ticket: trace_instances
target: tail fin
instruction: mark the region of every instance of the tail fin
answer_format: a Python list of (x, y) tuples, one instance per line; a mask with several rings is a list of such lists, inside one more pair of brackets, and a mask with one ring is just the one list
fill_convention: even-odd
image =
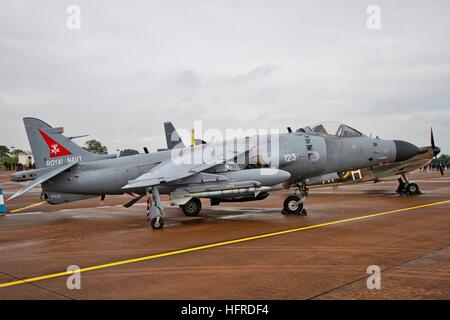
[(63, 128), (53, 128), (46, 123), (36, 118), (27, 117), (23, 119), (28, 138), (37, 168), (41, 168), (54, 167), (74, 163), (72, 162), (91, 161), (101, 158), (100, 156), (92, 153), (78, 146), (74, 142), (63, 135)]
[(170, 149), (179, 148), (184, 148), (185, 146), (178, 134), (172, 123), (173, 122), (164, 122), (165, 133), (166, 137), (167, 148), (170, 150)]

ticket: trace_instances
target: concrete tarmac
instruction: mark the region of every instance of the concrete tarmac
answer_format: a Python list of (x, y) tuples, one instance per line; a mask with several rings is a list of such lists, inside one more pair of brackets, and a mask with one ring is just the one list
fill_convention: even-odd
[[(145, 220), (145, 200), (128, 209), (121, 206), (129, 200), (129, 196), (107, 197), (102, 204), (98, 198), (55, 206), (40, 202), (40, 188), (7, 203), (8, 209), (15, 212), (0, 217), (0, 299), (450, 299), (450, 179), (448, 175), (442, 177), (437, 173), (414, 172), (408, 178), (420, 185), (423, 195), (401, 196), (395, 193), (397, 181), (312, 189), (306, 203), (307, 217), (280, 215), (282, 203), (288, 191), (277, 191), (263, 201), (222, 204), (211, 208), (206, 200), (199, 217), (185, 217), (179, 208), (167, 206), (164, 230), (152, 230)], [(68, 290), (67, 286), (68, 274), (57, 275), (72, 265), (85, 269), (81, 274), (81, 289)], [(381, 289), (367, 289), (368, 268), (371, 264), (381, 268)], [(26, 184), (7, 181), (7, 172), (1, 172), (0, 185), (7, 197)], [(44, 276), (27, 283), (18, 280)], [(258, 239), (248, 237), (264, 235)]]

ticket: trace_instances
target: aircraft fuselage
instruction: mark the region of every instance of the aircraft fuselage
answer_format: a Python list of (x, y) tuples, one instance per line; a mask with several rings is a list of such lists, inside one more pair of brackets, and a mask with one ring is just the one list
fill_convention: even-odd
[[(396, 161), (399, 157), (396, 142), (392, 140), (385, 140), (364, 136), (358, 137), (338, 138), (333, 136), (327, 137), (299, 132), (287, 134), (280, 134), (276, 146), (270, 139), (266, 143), (262, 157), (267, 165), (287, 171), (291, 174), (290, 181), (294, 183), (316, 176), (334, 172), (340, 172), (380, 165)], [(51, 203), (60, 203), (73, 200), (77, 195), (95, 196), (107, 194), (124, 194), (122, 187), (160, 163), (170, 159), (172, 150), (159, 152), (123, 157), (80, 162), (75, 166), (43, 184), (44, 196)], [(159, 188), (161, 193), (169, 193), (174, 189), (166, 185)], [(143, 193), (145, 191), (137, 189), (129, 192)]]

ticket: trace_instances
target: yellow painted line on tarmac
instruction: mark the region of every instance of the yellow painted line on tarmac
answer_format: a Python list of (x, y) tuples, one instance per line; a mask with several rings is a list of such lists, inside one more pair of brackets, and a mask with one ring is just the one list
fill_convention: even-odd
[(28, 209), (41, 205), (45, 203), (46, 203), (46, 201), (43, 201), (27, 206), (13, 210), (10, 211), (10, 213), (15, 213)]
[(34, 277), (19, 280), (0, 284), (0, 288), (8, 287), (23, 284), (50, 279), (66, 276), (73, 274), (103, 269), (134, 263), (187, 253), (234, 244), (277, 236), (297, 232), (334, 225), (377, 217), (402, 212), (415, 210), (423, 208), (441, 205), (450, 203), (450, 199), (444, 201), (436, 202), (388, 211), (371, 214), (357, 217), (334, 221), (308, 226), (291, 229), (275, 232), (253, 236), (237, 239), (215, 243), (194, 247), (151, 255), (127, 260), (120, 261), (83, 268), (73, 271), (66, 271)]

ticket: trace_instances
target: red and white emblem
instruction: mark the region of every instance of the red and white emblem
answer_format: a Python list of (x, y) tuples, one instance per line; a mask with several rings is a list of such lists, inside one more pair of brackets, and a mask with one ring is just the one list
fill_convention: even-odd
[(59, 154), (60, 152), (59, 145), (57, 144), (52, 144), (51, 146), (50, 153), (55, 155), (55, 156)]
[(61, 145), (40, 129), (39, 130), (38, 128), (39, 132), (49, 148), (50, 154), (50, 158), (64, 156), (69, 155), (73, 154), (72, 153)]

